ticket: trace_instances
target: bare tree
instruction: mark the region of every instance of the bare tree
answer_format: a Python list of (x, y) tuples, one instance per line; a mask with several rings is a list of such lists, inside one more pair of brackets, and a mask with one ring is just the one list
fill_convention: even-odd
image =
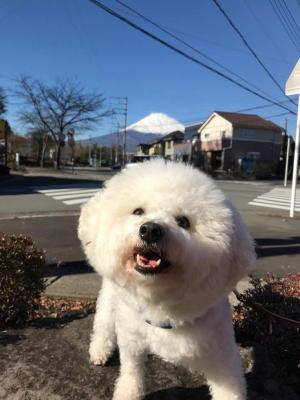
[(3, 89), (1, 87), (0, 89), (0, 115), (6, 112), (6, 96)]
[(100, 94), (95, 92), (89, 93), (85, 92), (79, 83), (73, 80), (58, 80), (52, 85), (48, 85), (38, 80), (35, 80), (27, 76), (22, 76), (17, 80), (17, 84), (14, 93), (22, 103), (19, 112), (20, 120), (32, 127), (41, 127), (46, 131), (50, 133), (55, 143), (56, 149), (56, 168), (60, 169), (60, 161), (61, 149), (64, 145), (67, 131), (71, 128), (75, 128), (76, 132), (91, 129), (94, 124), (101, 121), (105, 117), (109, 115), (104, 106), (105, 98)]
[(41, 128), (36, 128), (38, 129), (33, 129), (28, 132), (27, 136), (30, 140), (32, 155), (36, 157), (37, 161), (42, 168), (44, 166), (44, 162), (45, 156), (47, 150), (50, 146), (54, 146), (54, 142), (52, 136), (45, 130)]

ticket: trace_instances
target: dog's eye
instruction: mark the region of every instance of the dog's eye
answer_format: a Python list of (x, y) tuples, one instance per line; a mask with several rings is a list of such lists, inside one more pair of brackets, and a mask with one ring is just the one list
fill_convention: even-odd
[(178, 225), (179, 226), (183, 228), (184, 229), (188, 229), (190, 226), (190, 222), (188, 218), (184, 216), (178, 216), (177, 218), (176, 216), (176, 221)]
[(140, 208), (138, 208), (134, 210), (132, 214), (137, 215), (143, 215), (145, 213), (144, 209)]

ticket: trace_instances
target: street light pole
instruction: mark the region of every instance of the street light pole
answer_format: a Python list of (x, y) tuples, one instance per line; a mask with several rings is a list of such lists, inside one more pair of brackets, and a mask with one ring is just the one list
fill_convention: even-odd
[(127, 144), (127, 123), (128, 105), (128, 97), (125, 97), (124, 100), (125, 100), (124, 107), (124, 115), (125, 119), (124, 124), (124, 134), (123, 151), (123, 163), (124, 167), (126, 164), (126, 160)]
[(294, 95), (298, 94), (298, 107), (297, 120), (295, 140), (294, 160), (293, 167), (293, 172), (291, 193), (290, 210), (290, 217), (294, 217), (294, 213), (296, 194), (296, 188), (298, 176), (299, 143), (300, 137), (300, 94), (300, 57), (286, 83), (285, 92), (287, 96)]
[(294, 217), (294, 212), (296, 196), (296, 188), (298, 176), (299, 151), (300, 130), (300, 95), (299, 93), (298, 100), (298, 109), (297, 120), (296, 133), (295, 142), (294, 159), (293, 168), (292, 187), (291, 200), (290, 213), (290, 217)]

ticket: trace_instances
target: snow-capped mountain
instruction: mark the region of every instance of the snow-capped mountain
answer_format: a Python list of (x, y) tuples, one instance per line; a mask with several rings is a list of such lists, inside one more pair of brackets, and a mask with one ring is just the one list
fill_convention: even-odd
[[(184, 126), (176, 120), (162, 113), (152, 113), (131, 125), (127, 127), (127, 151), (132, 152), (136, 151), (136, 146), (140, 143), (148, 143), (160, 137), (172, 132), (180, 130), (180, 131), (184, 132)], [(118, 133), (113, 133), (92, 138), (92, 143), (96, 143), (103, 146), (110, 146), (115, 145), (118, 143), (122, 145), (123, 141), (123, 132)], [(87, 144), (90, 140), (82, 140), (81, 144)]]
[(152, 113), (147, 116), (133, 124), (128, 127), (128, 131), (131, 130), (136, 132), (145, 133), (164, 135), (176, 131), (184, 131), (184, 126), (176, 120), (162, 113)]

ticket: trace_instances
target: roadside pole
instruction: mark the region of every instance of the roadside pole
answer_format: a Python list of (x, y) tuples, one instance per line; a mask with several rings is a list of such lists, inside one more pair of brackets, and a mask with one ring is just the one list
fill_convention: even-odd
[(122, 153), (122, 159), (123, 157), (122, 163), (124, 168), (126, 164), (127, 150), (127, 127), (128, 107), (128, 97), (112, 96), (110, 96), (110, 98), (118, 100), (118, 105), (121, 107), (113, 108), (113, 115), (118, 114), (123, 115), (124, 117), (124, 125), (122, 130), (123, 134)]
[(293, 172), (291, 193), (290, 212), (290, 218), (294, 217), (294, 212), (296, 196), (296, 190), (298, 175), (298, 167), (299, 151), (300, 129), (300, 70), (300, 57), (288, 79), (286, 83), (285, 92), (287, 96), (298, 94), (298, 107), (297, 120), (295, 140), (294, 160), (293, 167)]
[(293, 167), (292, 188), (291, 199), (290, 212), (290, 217), (294, 217), (294, 212), (296, 196), (296, 190), (298, 175), (298, 171), (299, 151), (300, 127), (300, 94), (298, 97), (298, 112), (297, 119), (296, 134), (295, 141), (294, 162)]
[(126, 164), (127, 148), (127, 124), (128, 106), (128, 97), (125, 97), (124, 100), (125, 100), (124, 107), (124, 125), (123, 150), (123, 166), (127, 165)]
[(285, 187), (287, 186), (288, 170), (289, 162), (290, 146), (290, 138), (288, 135), (287, 141), (287, 145), (286, 158), (285, 169), (284, 186)]
[(4, 132), (5, 148), (5, 165), (7, 168), (8, 164), (8, 128), (5, 120), (4, 123)]

